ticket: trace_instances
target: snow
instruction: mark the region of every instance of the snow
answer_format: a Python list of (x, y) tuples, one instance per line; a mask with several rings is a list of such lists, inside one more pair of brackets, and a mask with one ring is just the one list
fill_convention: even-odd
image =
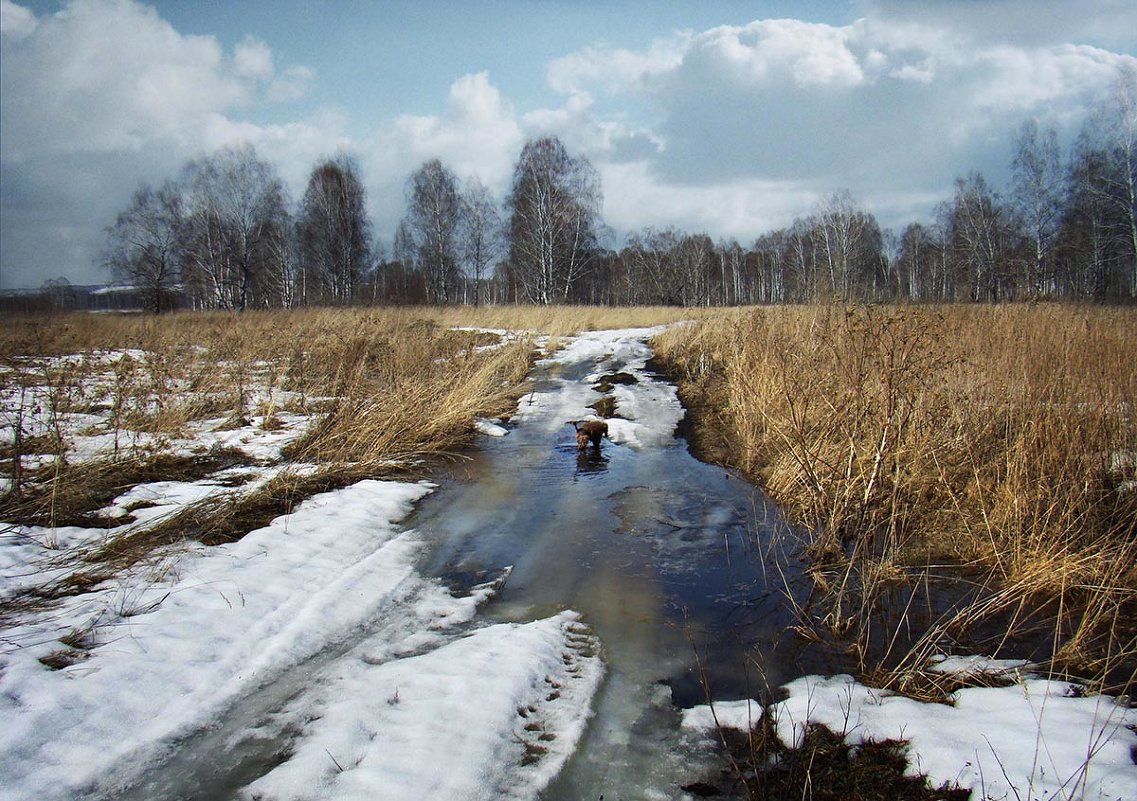
[[(330, 689), (339, 700), (324, 707), (301, 739), (299, 748), (289, 760), (247, 788), (247, 798), (298, 799), (452, 798), (471, 799), (533, 798), (555, 776), (582, 734), (584, 717), (578, 711), (587, 705), (601, 677), (598, 660), (583, 655), (594, 644), (573, 613), (565, 613), (526, 624), (498, 624), (421, 655), (395, 661), (350, 660)], [(533, 759), (530, 769), (496, 776), (487, 766), (519, 764)]]
[[(925, 774), (932, 787), (948, 783), (973, 791), (975, 801), (1074, 799), (1130, 801), (1137, 797), (1137, 732), (1137, 711), (1105, 695), (1084, 695), (1080, 687), (1069, 682), (1022, 676), (1007, 687), (968, 687), (954, 692), (950, 704), (926, 703), (861, 684), (848, 674), (829, 677), (807, 676), (792, 681), (782, 689), (789, 697), (766, 710), (783, 745), (800, 747), (807, 724), (821, 725), (844, 736), (851, 745), (888, 740), (906, 741), (910, 775)], [(973, 657), (943, 659), (934, 669), (964, 675), (995, 671), (1007, 675), (1022, 670), (1026, 663)], [(761, 712), (749, 701), (715, 703), (719, 725), (745, 730), (755, 724)], [(715, 728), (709, 705), (684, 711), (683, 726), (701, 731)]]
[[(10, 615), (0, 645), (0, 775), (6, 799), (60, 799), (88, 795), (113, 796), (156, 771), (194, 734), (217, 727), (246, 699), (276, 684), (280, 700), (265, 720), (238, 720), (227, 736), (234, 744), (267, 737), (289, 756), (239, 791), (245, 799), (536, 798), (564, 766), (579, 743), (604, 672), (599, 643), (580, 616), (568, 609), (531, 622), (487, 624), (477, 613), (510, 573), (504, 564), (497, 579), (459, 593), (417, 572), (426, 545), (417, 532), (399, 524), (435, 486), (427, 482), (364, 481), (308, 499), (294, 511), (228, 545), (206, 547), (190, 540), (164, 549), (152, 560), (44, 611)], [(806, 723), (826, 725), (855, 744), (879, 739), (905, 739), (912, 772), (975, 789), (975, 799), (1137, 799), (1137, 713), (1104, 696), (1084, 696), (1076, 685), (1033, 677), (1025, 661), (948, 656), (929, 669), (962, 677), (1000, 674), (1010, 686), (961, 688), (947, 704), (923, 703), (862, 685), (849, 676), (805, 676), (786, 685), (786, 699), (765, 709), (749, 698), (682, 711), (682, 728), (703, 733), (719, 725), (746, 729), (767, 715), (784, 744), (799, 744)], [(121, 432), (119, 446), (191, 454), (217, 447), (238, 448), (260, 465), (224, 470), (202, 481), (142, 483), (118, 496), (101, 514), (125, 522), (114, 530), (4, 524), (0, 538), (0, 599), (66, 575), (82, 550), (153, 523), (187, 505), (253, 489), (281, 471), (308, 468), (280, 463), (281, 448), (304, 432), (311, 417), (277, 411), (278, 428), (265, 431), (263, 416), (231, 429), (223, 418), (193, 421), (174, 437)], [(668, 446), (684, 413), (672, 386), (650, 380), (646, 339), (661, 329), (627, 329), (584, 333), (544, 360), (553, 378), (521, 401), (511, 423), (571, 435), (566, 422), (591, 417), (600, 377), (618, 370), (635, 381), (611, 387), (617, 417), (607, 420), (611, 442), (637, 450)], [(61, 415), (72, 464), (104, 457), (117, 446), (104, 414)], [(139, 352), (107, 352), (58, 359), (54, 364), (78, 366), (146, 358)], [(13, 390), (0, 390), (0, 410), (8, 421), (35, 402)], [(496, 438), (509, 433), (501, 421), (476, 419), (477, 431)], [(1114, 469), (1131, 484), (1132, 454), (1114, 455)], [(69, 649), (77, 658), (53, 671), (42, 661)], [(26, 433), (42, 433), (44, 420), (25, 419)], [(238, 488), (225, 480), (243, 472), (250, 479)], [(14, 440), (11, 423), (0, 430), (0, 442)]]
[(743, 699), (736, 701), (729, 701), (697, 706), (682, 711), (682, 726), (686, 729), (705, 732), (714, 731), (721, 727), (743, 731), (751, 730), (757, 726), (764, 712), (762, 705), (758, 701), (751, 699)]
[[(97, 616), (96, 643), (87, 659), (53, 672), (37, 661), (62, 647), (36, 619), (14, 625), (5, 636), (24, 645), (0, 653), (0, 772), (10, 799), (70, 798), (90, 790), (111, 794), (134, 779), (174, 741), (211, 725), (241, 698), (371, 626), (375, 632), (359, 652), (332, 663), (321, 694), (304, 696), (306, 726), (295, 747), (296, 759), (261, 779), (280, 797), (307, 797), (323, 787), (333, 797), (406, 798), (406, 785), (388, 784), (389, 796), (374, 790), (395, 755), (404, 769), (421, 778), (437, 773), (435, 753), (411, 747), (416, 742), (446, 742), (441, 732), (459, 718), (470, 725), (450, 731), (451, 751), (467, 755), (446, 772), (458, 787), (530, 787), (530, 798), (556, 771), (579, 738), (602, 667), (586, 629), (568, 612), (524, 627), (492, 626), (467, 632), (478, 605), (493, 593), (493, 585), (480, 586), (461, 598), (414, 570), (422, 545), (414, 530), (401, 532), (396, 524), (433, 485), (364, 480), (350, 487), (311, 498), (291, 513), (231, 544), (212, 548), (188, 546), (170, 558), (159, 578), (128, 575), (52, 611), (51, 626), (87, 626)], [(518, 753), (516, 704), (531, 705), (557, 743), (531, 765), (522, 765)], [(318, 757), (334, 744), (351, 767), (329, 780), (328, 761)], [(370, 747), (359, 738), (361, 715), (378, 734)], [(566, 688), (563, 704), (544, 702), (556, 684)], [(385, 704), (397, 693), (399, 704)]]
[(502, 437), (508, 435), (508, 430), (499, 423), (483, 418), (476, 418), (474, 422), (475, 430), (484, 435), (495, 437)]
[(523, 397), (514, 418), (516, 422), (539, 426), (548, 431), (558, 431), (570, 421), (595, 418), (590, 405), (604, 396), (592, 387), (603, 375), (619, 370), (635, 377), (636, 383), (615, 385), (611, 391), (615, 404), (616, 417), (607, 419), (609, 440), (638, 449), (663, 446), (674, 441), (674, 431), (685, 414), (674, 386), (651, 380), (644, 368), (651, 354), (647, 339), (664, 329), (658, 328), (622, 329), (587, 332), (567, 341), (564, 347), (542, 362), (560, 370), (564, 377), (554, 379), (554, 387)]

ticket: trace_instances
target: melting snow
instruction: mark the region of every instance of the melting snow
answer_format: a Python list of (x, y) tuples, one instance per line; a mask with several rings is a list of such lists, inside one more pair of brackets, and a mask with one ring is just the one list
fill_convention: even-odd
[[(0, 771), (6, 799), (46, 799), (115, 794), (160, 765), (178, 739), (215, 725), (236, 703), (302, 666), (312, 672), (274, 715), (290, 756), (242, 790), (246, 799), (535, 798), (560, 770), (581, 737), (603, 671), (596, 638), (569, 610), (525, 624), (482, 625), (475, 613), (497, 586), (487, 583), (459, 596), (414, 569), (424, 547), (416, 533), (396, 526), (433, 485), (368, 481), (309, 499), (295, 511), (229, 545), (210, 548), (192, 543), (168, 550), (161, 560), (63, 602), (49, 612), (9, 618), (0, 649)], [(962, 674), (999, 671), (1019, 677), (1011, 687), (959, 689), (951, 705), (923, 703), (866, 687), (847, 676), (805, 677), (786, 685), (787, 699), (764, 710), (750, 699), (684, 711), (684, 728), (751, 727), (766, 713), (785, 744), (797, 744), (807, 722), (826, 725), (854, 743), (887, 738), (907, 739), (912, 771), (973, 789), (983, 798), (1137, 799), (1137, 713), (1105, 697), (1083, 697), (1072, 684), (1019, 676), (1026, 664), (948, 659), (934, 669)], [(647, 338), (660, 328), (587, 332), (547, 359), (554, 385), (522, 399), (514, 419), (552, 431), (588, 416), (602, 393), (590, 386), (615, 369), (636, 379), (610, 389), (617, 416), (608, 421), (611, 441), (637, 449), (669, 444), (684, 413), (673, 387), (649, 380)], [(106, 539), (106, 530), (14, 526), (0, 542), (0, 597), (65, 573), (67, 552)], [(305, 429), (307, 416), (279, 414), (279, 430), (264, 431), (258, 422), (228, 431), (212, 420), (192, 423), (183, 439), (156, 443), (180, 453), (232, 445), (263, 461), (279, 459), (281, 448)], [(210, 481), (140, 484), (103, 511), (108, 516), (135, 514), (134, 528), (226, 488)], [(103, 456), (117, 445), (89, 415), (70, 419), (71, 461)], [(62, 649), (82, 647), (79, 660), (53, 671), (42, 662)], [(501, 437), (508, 430), (494, 421), (477, 420), (481, 433)], [(234, 738), (262, 737), (253, 721)], [(10, 388), (0, 401), (24, 403)], [(261, 482), (275, 469), (256, 468)], [(125, 447), (148, 444), (141, 434)], [(100, 356), (108, 365), (125, 354)]]
[[(847, 674), (829, 677), (805, 676), (783, 687), (789, 697), (766, 710), (782, 743), (790, 747), (800, 747), (807, 724), (818, 724), (843, 735), (850, 744), (891, 740), (907, 741), (908, 773), (926, 775), (931, 786), (948, 783), (972, 790), (975, 801), (1084, 799), (1126, 801), (1137, 798), (1137, 732), (1137, 711), (1107, 696), (1085, 696), (1076, 684), (1028, 677), (1006, 687), (969, 687), (953, 693), (950, 704), (926, 703), (863, 685)], [(744, 730), (755, 726), (762, 712), (753, 701), (715, 703), (719, 725)], [(1017, 671), (1024, 666), (1022, 662), (965, 657), (945, 659), (938, 670), (971, 675), (993, 669), (997, 672)], [(708, 705), (684, 711), (684, 726), (707, 731), (716, 727)]]
[[(124, 604), (113, 622), (105, 615), (88, 659), (55, 671), (38, 662), (62, 645), (49, 636), (36, 643), (18, 623), (5, 635), (25, 645), (0, 653), (0, 770), (9, 799), (71, 798), (84, 793), (110, 794), (134, 780), (173, 740), (209, 726), (233, 703), (371, 623), (377, 633), (360, 652), (332, 665), (336, 677), (305, 702), (309, 718), (320, 718), (301, 732), (293, 760), (261, 779), (280, 797), (407, 797), (407, 783), (381, 781), (396, 754), (410, 781), (437, 774), (437, 754), (426, 748), (412, 757), (413, 743), (447, 743), (449, 756), (464, 755), (439, 780), (462, 788), (483, 787), (487, 799), (503, 786), (540, 790), (574, 748), (602, 669), (586, 629), (567, 613), (522, 627), (494, 626), (459, 636), (492, 588), (477, 588), (467, 597), (454, 597), (436, 581), (424, 579), (413, 568), (422, 546), (414, 531), (400, 533), (395, 525), (432, 486), (366, 480), (345, 489), (313, 497), (293, 512), (227, 546), (187, 548), (168, 565), (161, 580), (133, 585), (126, 610), (121, 587), (101, 590), (105, 604)], [(526, 764), (519, 705), (542, 724), (533, 744), (544, 749)], [(83, 625), (93, 597), (82, 597), (52, 615)], [(343, 756), (344, 772), (330, 776), (326, 748)]]

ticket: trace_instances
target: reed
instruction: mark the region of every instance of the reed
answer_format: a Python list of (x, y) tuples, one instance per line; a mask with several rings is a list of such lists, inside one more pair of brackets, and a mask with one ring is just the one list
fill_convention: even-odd
[(699, 421), (694, 441), (707, 455), (752, 475), (808, 532), (812, 576), (830, 600), (823, 611), (816, 607), (806, 624), (840, 638), (852, 634), (853, 650), (867, 651), (866, 616), (897, 583), (911, 582), (931, 563), (946, 562), (984, 571), (990, 592), (953, 616), (952, 632), (1042, 598), (1055, 609), (1052, 657), (1067, 668), (1098, 678), (1137, 654), (1132, 617), (1137, 577), (1137, 487), (1133, 484), (1137, 431), (1132, 415), (1137, 383), (1131, 355), (1137, 351), (1137, 313), (1129, 309), (1066, 307), (876, 307), (835, 305), (744, 310), (669, 330), (653, 341)]

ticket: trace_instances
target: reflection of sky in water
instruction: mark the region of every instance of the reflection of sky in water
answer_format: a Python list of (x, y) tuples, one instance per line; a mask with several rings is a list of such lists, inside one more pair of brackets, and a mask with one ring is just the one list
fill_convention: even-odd
[[(658, 382), (642, 370), (650, 353), (639, 342), (590, 342), (564, 354), (565, 363), (542, 362), (537, 368), (533, 393), (523, 398), (506, 437), (480, 439), (480, 451), (459, 468), (462, 480), (426, 499), (412, 523), (434, 542), (433, 556), (424, 569), (435, 574), (482, 576), (511, 564), (514, 571), (486, 615), (523, 622), (565, 607), (580, 611), (601, 640), (609, 671), (585, 744), (546, 798), (616, 797), (616, 788), (655, 789), (666, 794), (691, 777), (691, 744), (679, 730), (675, 705), (702, 702), (694, 649), (705, 655), (711, 684), (725, 696), (760, 691), (749, 674), (752, 648), (776, 642), (791, 621), (788, 610), (755, 557), (753, 539), (764, 539), (780, 521), (763, 496), (748, 483), (692, 458), (673, 432), (682, 413), (672, 386)], [(617, 412), (631, 419), (609, 421), (614, 440), (578, 453), (570, 420), (583, 419), (601, 394), (592, 388), (598, 375), (619, 371), (635, 374), (637, 381), (616, 386)], [(788, 668), (772, 671), (779, 676), (799, 675)]]

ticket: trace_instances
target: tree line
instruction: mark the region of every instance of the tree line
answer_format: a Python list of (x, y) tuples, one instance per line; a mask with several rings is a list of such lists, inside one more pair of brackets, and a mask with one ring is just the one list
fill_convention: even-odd
[(474, 304), (512, 302), (538, 303), (725, 305), (842, 299), (927, 302), (1051, 299), (1132, 300), (1137, 298), (1137, 72), (1121, 72), (1111, 97), (1091, 114), (1066, 159), (1062, 159), (1055, 131), (1025, 121), (1014, 140), (1010, 186), (1001, 194), (977, 171), (955, 180), (952, 196), (940, 204), (931, 223), (911, 223), (898, 235), (886, 230), (848, 191), (838, 191), (788, 227), (763, 234), (748, 245), (666, 227), (635, 231), (616, 249), (601, 214), (601, 177), (585, 157), (571, 154), (556, 136), (527, 141), (517, 159), (508, 195), (499, 203), (476, 177), (463, 181), (439, 159), (427, 161), (406, 179), (404, 212), (388, 254), (374, 239), (358, 165), (347, 155), (324, 160), (313, 168), (303, 197), (294, 209), (274, 166), (260, 159), (251, 145), (228, 148), (187, 163), (178, 176), (156, 188), (142, 184), (108, 231), (105, 264), (117, 279), (136, 288), (155, 312), (177, 305), (222, 309), (385, 303)]

